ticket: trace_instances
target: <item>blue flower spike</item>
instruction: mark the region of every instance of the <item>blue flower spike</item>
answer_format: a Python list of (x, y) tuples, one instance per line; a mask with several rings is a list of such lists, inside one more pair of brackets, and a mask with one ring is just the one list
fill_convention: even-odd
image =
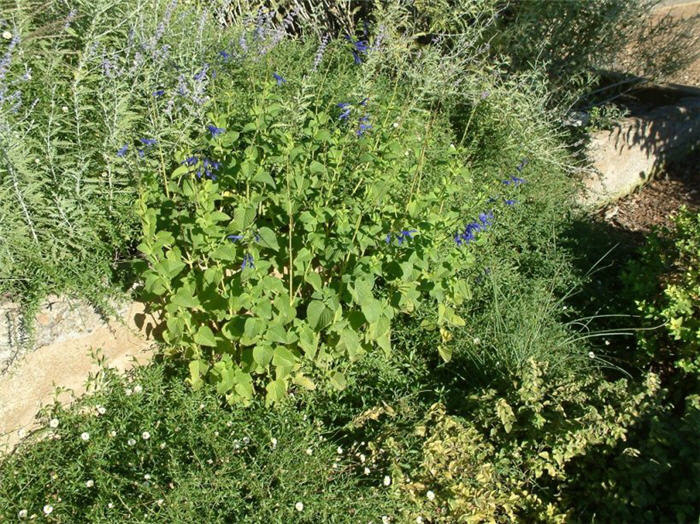
[(226, 128), (220, 128), (214, 125), (208, 125), (207, 128), (211, 134), (212, 138), (214, 138), (226, 132)]
[(273, 72), (273, 76), (277, 82), (278, 87), (280, 85), (281, 85), (286, 82), (286, 79), (282, 77), (282, 76), (275, 72), (274, 74)]
[(154, 91), (153, 94), (154, 97), (159, 97), (163, 96), (165, 92), (163, 89), (161, 89)]
[(243, 236), (241, 235), (228, 235), (226, 238), (230, 240), (234, 243), (243, 239)]
[(117, 152), (117, 156), (120, 157), (124, 157), (128, 150), (128, 145), (125, 144), (125, 145), (120, 148), (119, 149)]
[(243, 270), (247, 268), (251, 269), (254, 268), (254, 260), (252, 255), (250, 254), (246, 254), (241, 265), (241, 269)]

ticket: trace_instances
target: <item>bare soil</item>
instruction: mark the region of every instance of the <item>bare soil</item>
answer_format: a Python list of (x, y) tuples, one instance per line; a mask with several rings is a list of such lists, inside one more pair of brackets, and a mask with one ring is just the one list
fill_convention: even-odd
[(698, 150), (681, 160), (670, 163), (654, 180), (640, 188), (632, 194), (609, 205), (600, 211), (598, 217), (614, 227), (632, 232), (643, 233), (648, 233), (656, 227), (670, 227), (674, 216), (683, 205), (692, 210), (700, 209), (700, 150)]

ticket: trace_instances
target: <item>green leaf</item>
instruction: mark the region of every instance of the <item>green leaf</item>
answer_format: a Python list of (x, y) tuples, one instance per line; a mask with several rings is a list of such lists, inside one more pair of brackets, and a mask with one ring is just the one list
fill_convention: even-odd
[(438, 351), (441, 358), (442, 358), (444, 362), (449, 362), (452, 358), (452, 346), (447, 344), (440, 344), (438, 347)]
[(309, 303), (307, 307), (307, 319), (310, 326), (317, 331), (320, 331), (324, 327), (322, 324), (322, 316), (326, 308), (322, 301), (314, 300)]
[(274, 353), (272, 347), (266, 344), (259, 344), (254, 347), (253, 352), (253, 358), (256, 363), (261, 367), (265, 367), (269, 364), (273, 357)]
[(196, 308), (200, 306), (200, 303), (198, 298), (193, 292), (192, 286), (188, 284), (183, 284), (172, 297), (171, 302), (181, 307), (188, 308)]
[(276, 184), (274, 180), (270, 174), (266, 170), (259, 169), (255, 175), (252, 179), (253, 181), (265, 184), (273, 188), (276, 188)]
[(248, 400), (252, 399), (254, 391), (253, 386), (252, 378), (249, 374), (244, 372), (240, 370), (236, 370), (233, 381), (235, 385), (234, 389), (238, 395), (240, 395), (243, 399)]
[(347, 386), (347, 382), (345, 376), (340, 372), (335, 372), (331, 377), (330, 382), (332, 386), (339, 390), (343, 390)]
[(320, 275), (314, 271), (310, 271), (310, 272), (306, 274), (304, 278), (306, 282), (307, 282), (312, 286), (315, 291), (320, 291), (322, 288), (322, 283)]
[(368, 322), (371, 324), (377, 321), (381, 315), (382, 311), (382, 306), (381, 302), (375, 299), (365, 299), (361, 306), (361, 310)]
[(206, 373), (207, 367), (206, 362), (199, 360), (195, 360), (190, 362), (188, 366), (190, 372), (190, 376), (187, 380), (195, 391), (199, 389), (203, 385), (202, 376)]
[(251, 205), (241, 206), (236, 209), (234, 213), (234, 221), (233, 219), (234, 228), (239, 231), (242, 231), (249, 227), (253, 222), (256, 215), (256, 211), (255, 207)]
[(315, 357), (316, 350), (318, 346), (318, 336), (308, 325), (304, 324), (298, 329), (299, 339), (298, 345), (299, 344), (307, 358), (312, 359)]
[(297, 360), (293, 353), (290, 352), (286, 347), (282, 346), (277, 346), (274, 351), (273, 364), (278, 367), (293, 367), (297, 362)]
[(314, 382), (309, 378), (298, 372), (292, 379), (293, 383), (298, 385), (308, 390), (315, 390), (316, 386)]
[(266, 388), (267, 392), (266, 399), (266, 405), (268, 406), (276, 402), (283, 400), (286, 396), (286, 384), (284, 380), (278, 379), (267, 384)]
[(213, 368), (217, 381), (216, 382), (216, 389), (217, 393), (222, 395), (225, 394), (233, 388), (234, 384), (234, 371), (232, 365), (230, 361), (220, 361), (215, 364)]
[(194, 337), (194, 342), (199, 345), (203, 346), (214, 347), (216, 346), (216, 340), (214, 335), (211, 329), (207, 325), (203, 325), (199, 327), (199, 328)]
[(260, 244), (271, 249), (275, 251), (279, 251), (279, 246), (276, 235), (270, 228), (266, 227), (261, 227), (258, 232), (260, 237)]
[(312, 161), (309, 167), (310, 174), (325, 173), (326, 169), (324, 165), (319, 162), (315, 160), (313, 161)]

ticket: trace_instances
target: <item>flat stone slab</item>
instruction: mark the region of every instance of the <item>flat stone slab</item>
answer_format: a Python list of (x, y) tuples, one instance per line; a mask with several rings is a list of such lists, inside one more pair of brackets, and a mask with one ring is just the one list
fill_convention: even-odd
[[(119, 305), (117, 318), (105, 320), (86, 303), (52, 296), (41, 307), (36, 320), (36, 345), (25, 349), (21, 355), (15, 356), (0, 376), (0, 454), (13, 448), (23, 435), (37, 426), (35, 417), (40, 408), (56, 400), (68, 402), (85, 391), (86, 379), (101, 369), (93, 355), (98, 350), (106, 365), (122, 372), (138, 364), (145, 363), (154, 355), (155, 343), (151, 335), (156, 323), (144, 313), (144, 305), (135, 301)], [(0, 333), (14, 336), (4, 340), (5, 350), (17, 350), (12, 344), (21, 338), (18, 306), (5, 303), (0, 323)], [(63, 392), (56, 396), (57, 387)]]
[(602, 131), (592, 134), (587, 153), (594, 169), (583, 178), (584, 190), (580, 198), (582, 205), (591, 208), (599, 208), (621, 197), (631, 193), (634, 189), (648, 181), (663, 164), (665, 160), (686, 152), (695, 147), (700, 147), (700, 97), (683, 98), (675, 105), (656, 108), (645, 114), (624, 119), (616, 128), (610, 131)]

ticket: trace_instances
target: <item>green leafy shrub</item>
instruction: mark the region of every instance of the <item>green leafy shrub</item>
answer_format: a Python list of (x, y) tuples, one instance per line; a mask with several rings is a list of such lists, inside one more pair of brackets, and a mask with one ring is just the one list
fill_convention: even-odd
[(639, 342), (643, 357), (637, 360), (646, 365), (652, 362), (657, 366), (671, 365), (684, 373), (700, 378), (700, 214), (683, 208), (675, 219), (675, 228), (671, 231), (666, 231), (664, 236), (656, 235), (650, 237), (642, 251), (640, 259), (630, 262), (623, 277), (629, 294), (633, 297), (648, 327), (665, 326), (660, 330), (640, 332)]
[[(436, 310), (435, 324), (447, 341), (450, 328), (465, 324), (453, 309), (469, 296), (469, 285), (454, 276), (469, 268), (475, 257), (466, 244), (474, 242), (508, 203), (492, 203), (493, 212), (483, 212), (489, 190), (501, 181), (486, 178), (473, 193), (473, 173), (460, 161), (454, 146), (447, 146), (436, 122), (426, 123), (421, 113), (413, 116), (405, 92), (385, 89), (381, 77), (371, 85), (371, 96), (349, 104), (356, 96), (325, 92), (306, 102), (304, 82), (268, 71), (268, 78), (252, 78), (253, 102), (247, 108), (222, 100), (197, 151), (182, 153), (176, 158), (181, 165), (169, 174), (165, 199), (157, 195), (140, 200), (144, 239), (139, 248), (150, 265), (144, 273), (145, 288), (168, 326), (163, 338), (190, 360), (191, 382), (197, 387), (205, 377), (213, 380), (230, 401), (249, 401), (257, 388), (265, 387), (268, 403), (283, 399), (291, 383), (312, 389), (319, 379), (344, 388), (347, 366), (375, 347), (390, 352), (392, 319), (423, 306)], [(474, 217), (464, 240), (453, 232), (464, 229), (465, 217)], [(335, 72), (348, 85), (356, 73)], [(434, 133), (418, 131), (431, 123), (439, 129)]]
[(562, 497), (562, 490), (570, 480), (570, 469), (577, 459), (597, 448), (614, 446), (625, 439), (627, 433), (658, 391), (658, 378), (650, 374), (645, 385), (631, 394), (627, 380), (608, 382), (592, 374), (584, 378), (564, 380), (548, 371), (548, 366), (531, 361), (529, 367), (507, 393), (488, 389), (468, 397), (469, 415), (463, 418), (447, 414), (444, 405), (437, 404), (430, 409), (416, 431), (424, 438), (421, 463), (410, 471), (402, 483), (401, 488), (417, 506), (415, 512), (431, 522), (511, 522), (518, 519), (561, 522), (571, 517), (571, 501)]

